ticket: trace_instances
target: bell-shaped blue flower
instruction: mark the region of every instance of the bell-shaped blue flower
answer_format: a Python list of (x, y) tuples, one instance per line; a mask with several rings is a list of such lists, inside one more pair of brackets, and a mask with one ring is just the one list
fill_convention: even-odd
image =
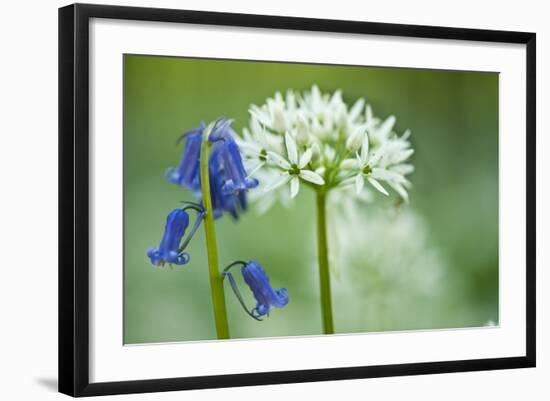
[(243, 163), (239, 148), (233, 137), (234, 133), (231, 127), (231, 121), (224, 119), (218, 119), (215, 124), (209, 137), (209, 141), (214, 144), (209, 159), (210, 188), (214, 212), (214, 217), (219, 217), (226, 213), (230, 214), (233, 218), (237, 219), (240, 213), (246, 210), (247, 206), (246, 195), (246, 191), (258, 185), (258, 180), (248, 177), (245, 169)]
[[(164, 233), (158, 248), (151, 248), (147, 251), (147, 255), (154, 266), (162, 266), (166, 263), (171, 264), (182, 265), (187, 264), (190, 260), (189, 253), (183, 252), (200, 225), (204, 214), (204, 209), (199, 205), (191, 203), (185, 207), (172, 210), (167, 217)], [(183, 239), (186, 231), (189, 225), (189, 216), (186, 210), (193, 209), (199, 213), (194, 225), (187, 238)]]
[(230, 213), (234, 218), (238, 218), (238, 211), (234, 204), (234, 195), (224, 193), (222, 189), (225, 183), (224, 179), (223, 170), (218, 157), (212, 157), (220, 150), (214, 149), (211, 155), (209, 166), (210, 188), (214, 218), (218, 218), (222, 216), (224, 211)]
[[(288, 304), (289, 300), (288, 294), (285, 288), (274, 289), (271, 285), (268, 277), (261, 265), (254, 261), (245, 262), (237, 261), (228, 266), (224, 271), (223, 275), (229, 279), (232, 289), (246, 312), (252, 317), (257, 320), (262, 320), (261, 317), (268, 315), (273, 308), (281, 308)], [(241, 272), (244, 280), (252, 292), (257, 303), (255, 307), (249, 311), (241, 295), (235, 280), (230, 271), (231, 267), (241, 265)]]
[[(240, 212), (245, 211), (247, 207), (246, 194), (246, 189), (236, 190), (229, 192), (227, 191), (228, 183), (224, 160), (222, 156), (225, 150), (224, 146), (215, 146), (212, 151), (209, 163), (210, 185), (211, 195), (215, 218), (219, 217), (225, 212), (230, 214), (233, 218), (237, 219)], [(258, 185), (255, 179), (253, 185)]]
[(230, 121), (225, 119), (219, 119), (216, 123), (209, 137), (209, 141), (214, 142), (214, 149), (210, 159), (219, 159), (218, 164), (222, 167), (221, 171), (224, 183), (222, 189), (225, 194), (235, 193), (249, 189), (254, 188), (258, 185), (258, 180), (248, 177), (243, 163), (239, 147), (234, 139), (233, 132)]
[(205, 124), (201, 122), (199, 126), (185, 133), (180, 139), (185, 139), (186, 141), (179, 165), (175, 168), (172, 167), (167, 170), (165, 174), (169, 181), (177, 185), (196, 191), (200, 191), (200, 155), (203, 132), (205, 128)]
[(289, 301), (289, 297), (285, 288), (274, 289), (271, 285), (268, 276), (260, 265), (255, 261), (249, 261), (241, 270), (244, 280), (252, 291), (257, 304), (254, 310), (258, 316), (262, 316), (268, 314), (273, 307), (280, 308), (284, 307)]

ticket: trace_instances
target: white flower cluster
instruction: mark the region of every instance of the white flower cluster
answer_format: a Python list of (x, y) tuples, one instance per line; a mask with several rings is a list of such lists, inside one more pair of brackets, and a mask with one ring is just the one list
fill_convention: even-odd
[[(384, 120), (374, 117), (371, 106), (361, 97), (350, 109), (344, 101), (340, 90), (330, 94), (323, 94), (317, 86), (302, 94), (289, 89), (284, 97), (279, 91), (262, 106), (252, 105), (249, 111), (251, 115), (249, 127), (245, 128), (238, 142), (246, 158), (250, 174), (259, 178), (264, 191), (272, 194), (264, 210), (277, 200), (287, 202), (298, 194), (301, 182), (318, 190), (345, 189), (355, 184), (355, 191), (360, 197), (366, 181), (382, 194), (389, 195), (383, 183), (394, 189), (404, 201), (408, 200), (407, 190), (411, 185), (405, 176), (413, 171), (413, 166), (407, 162), (413, 151), (408, 140), (409, 130), (399, 137), (394, 131), (395, 117), (391, 116)], [(277, 190), (290, 183), (290, 196)]]
[[(332, 282), (336, 309), (346, 309), (347, 313), (339, 317), (340, 330), (356, 331), (395, 330), (418, 328), (431, 328), (438, 321), (444, 321), (449, 309), (438, 301), (457, 296), (453, 284), (443, 278), (449, 273), (449, 265), (445, 254), (434, 245), (427, 222), (411, 208), (402, 209), (362, 208), (356, 204), (344, 211), (329, 207), (330, 266), (338, 279)], [(413, 310), (431, 311), (423, 314), (413, 314)]]

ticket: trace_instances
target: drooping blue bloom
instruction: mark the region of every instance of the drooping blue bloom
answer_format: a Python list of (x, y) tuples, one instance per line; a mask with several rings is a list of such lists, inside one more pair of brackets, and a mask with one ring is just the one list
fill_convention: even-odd
[[(211, 195), (214, 212), (214, 217), (219, 217), (225, 212), (230, 214), (233, 218), (237, 219), (240, 212), (245, 211), (247, 207), (246, 196), (246, 191), (258, 185), (258, 181), (244, 176), (244, 179), (235, 187), (232, 179), (228, 179), (227, 159), (231, 158), (227, 153), (226, 144), (230, 142), (224, 142), (215, 144), (210, 156), (209, 162), (210, 184)], [(241, 167), (245, 175), (244, 168), (245, 167)]]
[[(200, 225), (204, 214), (204, 210), (200, 205), (190, 204), (188, 206), (172, 210), (168, 215), (166, 221), (165, 230), (158, 248), (151, 248), (146, 252), (152, 264), (156, 266), (162, 266), (166, 263), (171, 264), (182, 265), (187, 264), (190, 260), (190, 255), (183, 251)], [(187, 238), (182, 241), (186, 230), (189, 225), (189, 216), (186, 210), (190, 208), (193, 209), (199, 213), (195, 223)]]
[(169, 181), (177, 185), (188, 188), (194, 191), (200, 191), (200, 155), (203, 131), (206, 127), (202, 121), (199, 126), (185, 133), (180, 139), (185, 139), (186, 140), (182, 156), (179, 165), (175, 168), (172, 167), (167, 170), (165, 174)]
[(248, 177), (243, 163), (239, 147), (235, 141), (233, 135), (230, 121), (223, 119), (217, 121), (208, 141), (215, 142), (214, 149), (210, 159), (216, 158), (220, 159), (218, 163), (222, 168), (222, 173), (224, 176), (224, 184), (222, 188), (223, 192), (228, 194), (246, 190), (258, 186), (258, 180)]
[(257, 304), (254, 310), (259, 317), (267, 314), (271, 311), (272, 307), (281, 308), (285, 306), (289, 301), (289, 297), (285, 288), (274, 289), (270, 284), (268, 276), (260, 265), (255, 261), (249, 261), (241, 270), (244, 280), (252, 291)]
[(234, 218), (238, 218), (238, 212), (234, 205), (234, 198), (233, 194), (226, 194), (222, 189), (225, 183), (222, 165), (220, 163), (220, 158), (216, 155), (220, 152), (219, 148), (214, 148), (209, 161), (210, 192), (211, 192), (212, 205), (214, 213), (214, 218), (218, 218), (222, 216), (224, 211), (230, 213)]
[[(288, 294), (285, 288), (274, 289), (271, 285), (268, 277), (261, 265), (252, 260), (248, 262), (237, 261), (228, 266), (224, 271), (223, 275), (229, 279), (232, 289), (246, 312), (252, 317), (257, 320), (262, 320), (261, 317), (267, 315), (274, 308), (281, 308), (288, 304), (289, 300)], [(229, 270), (236, 265), (241, 265), (241, 271), (244, 280), (252, 292), (257, 303), (255, 307), (249, 311), (241, 295), (234, 278)]]

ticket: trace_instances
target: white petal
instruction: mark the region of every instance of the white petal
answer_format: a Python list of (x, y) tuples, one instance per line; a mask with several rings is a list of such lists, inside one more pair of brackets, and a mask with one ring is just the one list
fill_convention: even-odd
[(404, 180), (403, 176), (396, 172), (387, 170), (382, 168), (374, 168), (373, 167), (371, 176), (375, 179), (378, 179), (386, 181), (402, 182)]
[(343, 103), (342, 96), (342, 92), (339, 88), (338, 90), (336, 90), (331, 98), (330, 102), (331, 106), (336, 107)]
[(373, 187), (382, 193), (388, 196), (389, 195), (385, 188), (376, 180), (374, 178), (368, 177), (367, 178), (368, 180)]
[(414, 149), (408, 149), (400, 152), (399, 152), (395, 158), (394, 163), (397, 164), (402, 162), (406, 160), (414, 153)]
[(330, 162), (331, 161), (335, 159), (336, 154), (335, 150), (330, 145), (326, 145), (324, 148), (324, 156), (326, 160)]
[(248, 155), (253, 155), (255, 156), (259, 154), (261, 150), (261, 146), (260, 148), (256, 143), (252, 142), (246, 142), (240, 139), (236, 139), (237, 143), (239, 147), (243, 152), (244, 153)]
[(408, 193), (407, 192), (403, 186), (398, 183), (389, 182), (389, 184), (403, 199), (407, 204), (409, 201)]
[(372, 109), (370, 105), (367, 105), (366, 108), (366, 121), (369, 122), (373, 119), (373, 114)]
[(356, 193), (359, 194), (362, 190), (364, 186), (364, 178), (362, 173), (360, 173), (356, 175), (355, 180)]
[(262, 147), (266, 148), (268, 147), (268, 143), (266, 135), (266, 131), (264, 127), (262, 126), (261, 125), (258, 131), (257, 130), (255, 136), (257, 141), (261, 144)]
[(368, 160), (369, 144), (369, 139), (367, 135), (365, 135), (363, 139), (363, 144), (362, 142), (361, 149), (360, 158), (363, 164), (366, 164)]
[(312, 151), (312, 155), (316, 158), (320, 157), (321, 155), (321, 150), (320, 146), (318, 142), (314, 142), (312, 146), (311, 147)]
[(286, 119), (284, 111), (281, 105), (277, 104), (272, 107), (271, 112), (272, 110), (272, 120), (273, 122), (272, 127), (275, 131), (280, 132), (282, 133), (287, 127)]
[(358, 167), (358, 163), (357, 160), (349, 158), (344, 160), (340, 163), (340, 168), (343, 169), (347, 170), (351, 169), (356, 168)]
[(285, 141), (287, 152), (288, 160), (289, 160), (291, 164), (298, 164), (298, 159), (297, 146), (295, 141), (290, 135), (287, 131), (285, 134)]
[(298, 194), (300, 185), (299, 178), (295, 176), (291, 179), (290, 184), (290, 197), (293, 198)]
[(367, 162), (362, 160), (359, 154), (359, 152), (358, 151), (355, 155), (355, 162), (357, 163), (357, 167), (360, 168), (362, 168), (366, 166), (367, 164)]
[(296, 130), (296, 139), (299, 143), (303, 144), (307, 144), (310, 140), (310, 131), (308, 122), (302, 111), (299, 111), (297, 115)]
[(348, 137), (346, 141), (346, 148), (351, 151), (357, 151), (362, 145), (367, 133), (364, 126), (359, 126), (354, 129), (352, 133)]
[(278, 91), (275, 93), (275, 97), (274, 97), (277, 104), (282, 104), (283, 102), (283, 97), (280, 91)]
[(317, 85), (313, 85), (311, 91), (311, 99), (314, 106), (318, 105), (321, 102), (322, 98), (320, 90)]
[(318, 137), (321, 137), (323, 134), (323, 129), (316, 117), (315, 119), (312, 120), (311, 125), (311, 132)]
[(257, 140), (256, 135), (263, 130), (263, 126), (261, 125), (259, 121), (252, 116), (250, 120), (250, 126), (251, 132), (248, 133)]
[(315, 171), (315, 173), (320, 174), (318, 175), (323, 175), (325, 173), (326, 169), (324, 166), (322, 166), (318, 167)]
[(305, 180), (313, 183), (319, 185), (324, 185), (325, 183), (324, 179), (318, 174), (310, 170), (301, 170), (299, 174), (300, 177)]
[(390, 167), (390, 170), (402, 175), (405, 175), (410, 174), (415, 171), (414, 170), (414, 166), (410, 164), (400, 164)]
[(395, 116), (390, 116), (384, 121), (378, 129), (378, 135), (379, 135), (384, 138), (388, 136), (392, 130), (396, 120)]
[(283, 150), (283, 143), (284, 139), (282, 136), (278, 135), (272, 134), (264, 130), (264, 134), (265, 144), (264, 148), (268, 150), (276, 151), (282, 154)]
[(281, 156), (275, 152), (269, 151), (268, 154), (268, 160), (272, 162), (277, 165), (283, 169), (288, 169), (291, 167), (290, 163)]
[(310, 161), (312, 157), (312, 151), (309, 147), (302, 155), (300, 158), (298, 165), (298, 166), (300, 169), (305, 167)]
[[(250, 133), (249, 129), (245, 127), (244, 129), (243, 127), (243, 138), (244, 142), (252, 142), (253, 140), (252, 134)], [(251, 125), (255, 123), (258, 124), (256, 120), (257, 119), (251, 119)], [(236, 139), (238, 144), (241, 140), (238, 136)]]
[(356, 120), (359, 116), (364, 106), (365, 102), (364, 98), (359, 98), (355, 103), (351, 109), (349, 113), (349, 117), (352, 121)]
[(295, 94), (292, 90), (288, 90), (286, 94), (286, 103), (289, 110), (295, 110), (296, 108), (296, 98)]
[(356, 176), (351, 176), (353, 177), (348, 177), (339, 182), (338, 187), (345, 187), (349, 185), (355, 185)]
[(384, 156), (386, 149), (384, 146), (382, 146), (375, 152), (372, 155), (369, 160), (369, 165), (372, 167), (378, 164), (378, 163), (383, 156)]
[(264, 110), (253, 104), (249, 110), (249, 113), (261, 124), (267, 126), (271, 126), (272, 123), (270, 118), (269, 118)]
[(277, 178), (265, 187), (264, 192), (267, 192), (275, 189), (287, 183), (290, 179), (291, 178), (288, 172), (285, 172), (280, 174)]

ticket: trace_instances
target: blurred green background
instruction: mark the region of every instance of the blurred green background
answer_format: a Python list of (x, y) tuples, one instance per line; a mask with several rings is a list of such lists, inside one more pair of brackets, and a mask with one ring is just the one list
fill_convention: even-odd
[[(251, 103), (261, 104), (276, 91), (305, 90), (316, 84), (326, 93), (342, 88), (347, 105), (364, 96), (378, 117), (397, 116), (397, 132), (411, 129), (416, 171), (412, 175), (411, 204), (396, 209), (380, 195), (347, 222), (332, 211), (329, 222), (335, 323), (337, 333), (486, 326), (490, 322), (498, 325), (498, 73), (493, 73), (231, 61), (130, 55), (124, 56), (124, 340), (126, 344), (215, 339), (203, 231), (199, 230), (188, 249), (192, 259), (188, 266), (173, 268), (153, 268), (146, 255), (147, 248), (159, 245), (167, 213), (192, 196), (184, 190), (167, 182), (163, 175), (168, 167), (177, 165), (182, 149), (174, 144), (179, 135), (203, 120), (207, 122), (222, 116), (234, 118), (237, 133), (248, 123), (248, 108)], [(283, 309), (274, 310), (266, 321), (257, 322), (246, 316), (227, 286), (226, 290), (231, 336), (235, 338), (316, 335), (322, 332), (315, 247), (314, 194), (303, 188), (293, 207), (286, 209), (278, 205), (262, 216), (251, 211), (236, 222), (227, 217), (217, 220), (218, 243), (222, 266), (236, 259), (257, 259), (265, 268), (274, 286), (287, 288), (291, 302)], [(250, 307), (255, 304), (243, 285)]]

